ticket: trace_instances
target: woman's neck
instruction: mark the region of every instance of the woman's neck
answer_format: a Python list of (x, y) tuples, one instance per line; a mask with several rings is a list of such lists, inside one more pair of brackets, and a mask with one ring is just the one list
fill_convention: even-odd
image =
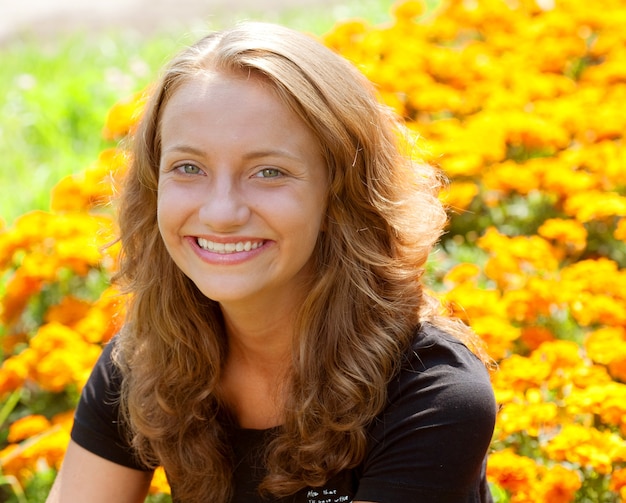
[(282, 424), (283, 418), (284, 393), (288, 386), (292, 362), (293, 324), (293, 316), (284, 312), (282, 316), (275, 309), (264, 315), (256, 313), (236, 313), (223, 309), (226, 332), (228, 339), (228, 353), (221, 377), (221, 391), (240, 427), (256, 429), (265, 429)]

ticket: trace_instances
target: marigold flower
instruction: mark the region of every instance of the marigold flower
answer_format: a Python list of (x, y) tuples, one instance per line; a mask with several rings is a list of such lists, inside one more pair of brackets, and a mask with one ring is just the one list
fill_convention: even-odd
[(576, 368), (584, 364), (581, 348), (577, 343), (571, 341), (559, 340), (552, 340), (544, 343), (531, 353), (530, 359), (534, 361), (540, 361), (549, 363), (553, 371), (560, 369), (571, 369)]
[(520, 336), (520, 329), (512, 324), (505, 318), (493, 316), (481, 316), (471, 319), (471, 326), (478, 335), (480, 335), (485, 343), (490, 356), (497, 360), (502, 359), (510, 353), (513, 347), (513, 342), (517, 340)]
[(528, 163), (528, 165), (520, 164), (511, 160), (508, 160), (498, 164), (491, 165), (482, 177), (482, 181), (487, 189), (501, 191), (507, 194), (514, 192), (525, 195), (536, 189), (540, 184), (543, 169), (540, 171), (533, 169), (533, 164)]
[(31, 297), (40, 291), (44, 282), (42, 278), (30, 276), (27, 272), (22, 269), (18, 269), (8, 281), (6, 285), (6, 290), (4, 295), (0, 300), (0, 319), (7, 325), (12, 325), (22, 313)]
[(559, 249), (563, 251), (561, 258), (577, 254), (585, 249), (587, 242), (587, 230), (581, 222), (574, 220), (558, 219), (547, 219), (539, 228), (537, 232), (541, 236), (556, 243)]
[(19, 354), (6, 358), (0, 367), (0, 396), (18, 390), (23, 385), (26, 380), (30, 378), (33, 366), (36, 360), (36, 355), (29, 347)]
[(14, 443), (19, 442), (25, 439), (43, 432), (47, 430), (50, 426), (49, 420), (44, 416), (39, 414), (30, 415), (17, 420), (10, 425), (9, 432), (7, 439), (10, 442)]
[(354, 19), (338, 23), (322, 38), (325, 45), (331, 48), (342, 52), (347, 59), (353, 59), (344, 53), (350, 46), (359, 48), (359, 44), (364, 36), (370, 29), (370, 25), (363, 20), (358, 20)]
[(603, 424), (615, 426), (622, 429), (626, 427), (626, 384), (611, 381), (607, 382), (590, 383), (585, 389), (574, 389), (571, 394), (566, 399), (566, 405), (570, 413), (574, 416), (586, 414), (590, 414), (597, 417)]
[(626, 444), (619, 436), (609, 431), (601, 431), (595, 428), (580, 424), (565, 424), (559, 433), (552, 438), (543, 448), (546, 454), (555, 461), (566, 461), (582, 467), (592, 468), (600, 474), (608, 474), (612, 471), (613, 462), (626, 461)]
[(589, 333), (584, 342), (584, 346), (589, 357), (595, 362), (607, 365), (622, 355), (626, 355), (626, 327), (614, 326), (604, 327)]
[(539, 236), (525, 236), (509, 237), (502, 234), (494, 228), (489, 228), (486, 232), (478, 241), (478, 246), (491, 254), (485, 267), (485, 272), (487, 276), (495, 280), (500, 288), (507, 289), (524, 288), (528, 278), (539, 271), (558, 271), (558, 260), (550, 243)]
[(554, 334), (548, 328), (537, 326), (532, 326), (530, 327), (523, 327), (520, 339), (521, 339), (526, 346), (531, 350), (535, 349), (545, 342), (553, 341), (555, 338)]
[(619, 240), (624, 241), (626, 242), (626, 218), (620, 218), (616, 226), (616, 228), (614, 232), (614, 237)]
[(469, 283), (475, 283), (476, 280), (481, 273), (480, 269), (476, 264), (470, 263), (461, 263), (456, 265), (445, 274), (444, 279), (444, 283), (455, 285)]
[(171, 494), (171, 490), (166, 476), (165, 472), (162, 467), (158, 467), (155, 471), (150, 485), (150, 494)]
[(60, 392), (70, 385), (76, 385), (81, 390), (87, 378), (101, 351), (100, 347), (86, 342), (77, 332), (56, 322), (52, 322), (41, 327), (31, 341), (30, 348), (38, 355), (37, 364), (34, 370), (37, 382), (43, 389), (54, 392)]
[(75, 212), (88, 211), (99, 206), (103, 206), (109, 203), (114, 194), (115, 180), (120, 178), (127, 169), (128, 157), (126, 153), (117, 149), (107, 149), (100, 153), (98, 160), (92, 165), (80, 173), (66, 176), (51, 190), (51, 210), (55, 212)]
[(592, 220), (602, 220), (611, 217), (617, 216), (622, 217), (626, 216), (626, 196), (623, 196), (616, 192), (585, 191), (587, 192), (575, 194), (567, 198), (564, 207), (564, 211), (581, 222), (588, 222)]
[(84, 300), (68, 295), (63, 298), (59, 304), (50, 307), (46, 313), (44, 318), (47, 323), (56, 322), (68, 326), (72, 326), (84, 318), (90, 307), (90, 303)]
[(496, 390), (510, 390), (514, 391), (516, 395), (525, 395), (528, 390), (542, 387), (544, 382), (546, 382), (552, 370), (552, 366), (547, 361), (532, 359), (517, 354), (513, 354), (504, 360), (500, 362), (498, 371), (493, 374), (492, 379), (493, 385)]
[(609, 486), (610, 490), (617, 492), (621, 491), (622, 489), (626, 488), (626, 468), (623, 468), (612, 471), (611, 480)]
[(445, 191), (441, 193), (440, 198), (453, 212), (458, 212), (467, 209), (479, 192), (479, 189), (475, 182), (455, 182), (448, 187)]
[(503, 405), (498, 415), (499, 433), (500, 438), (504, 439), (513, 433), (522, 432), (532, 437), (539, 437), (540, 433), (546, 430), (550, 430), (556, 426), (559, 408), (556, 403), (550, 402), (533, 403), (523, 402), (510, 402)]
[(548, 317), (563, 309), (563, 303), (558, 294), (558, 282), (554, 280), (548, 280), (532, 276), (527, 279), (523, 289), (518, 289), (506, 290), (502, 296), (502, 301), (506, 306), (508, 317), (513, 321), (521, 323), (534, 323), (541, 317)]
[(110, 109), (105, 120), (105, 124), (101, 135), (107, 140), (115, 140), (133, 132), (142, 114), (149, 95), (149, 89), (145, 89), (137, 92), (128, 98), (117, 103)]
[(573, 502), (577, 491), (581, 488), (582, 484), (581, 477), (578, 472), (568, 469), (561, 465), (557, 464), (546, 470), (541, 482), (541, 487), (540, 491), (542, 496), (542, 501), (549, 503), (568, 503)]
[(541, 469), (533, 459), (516, 454), (512, 449), (505, 449), (491, 453), (488, 461), (487, 470), (488, 478), (512, 493), (529, 492), (535, 484)]

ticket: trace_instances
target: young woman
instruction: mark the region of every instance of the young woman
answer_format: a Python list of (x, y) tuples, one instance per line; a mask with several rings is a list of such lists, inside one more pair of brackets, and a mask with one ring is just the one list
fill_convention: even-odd
[(154, 466), (164, 466), (176, 502), (286, 502), (471, 503), (492, 501), (485, 478), (485, 459), (495, 421), (495, 405), (487, 371), (471, 333), (459, 322), (440, 316), (437, 304), (425, 293), (421, 280), (428, 254), (444, 227), (447, 215), (436, 197), (441, 181), (434, 168), (412, 162), (404, 153), (411, 151), (401, 126), (390, 111), (376, 101), (374, 89), (354, 67), (308, 36), (274, 25), (248, 23), (206, 37), (174, 59), (156, 87), (134, 140), (134, 156), (120, 207), (122, 258), (118, 280), (132, 293), (126, 326), (104, 351), (81, 398), (67, 455), (48, 502), (140, 502), (145, 498)]

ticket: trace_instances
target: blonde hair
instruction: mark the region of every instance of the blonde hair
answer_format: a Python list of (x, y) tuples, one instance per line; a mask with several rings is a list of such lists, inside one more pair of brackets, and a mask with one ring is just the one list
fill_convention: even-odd
[(121, 202), (120, 223), (123, 254), (118, 278), (133, 294), (126, 326), (120, 336), (116, 359), (123, 373), (122, 406), (139, 458), (149, 465), (164, 465), (179, 500), (228, 502), (231, 492), (232, 459), (224, 428), (232, 419), (220, 395), (219, 381), (228, 346), (220, 310), (215, 302), (203, 296), (170, 259), (159, 233), (156, 220), (158, 171), (161, 147), (159, 125), (164, 106), (182, 84), (207, 71), (252, 73), (263, 78), (316, 135), (323, 150), (329, 175), (327, 215), (315, 251), (317, 276), (297, 317), (284, 424), (269, 444), (266, 454), (267, 473), (260, 490), (278, 497), (292, 494), (304, 487), (321, 485), (336, 473), (358, 465), (366, 454), (366, 428), (385, 405), (387, 383), (398, 370), (402, 354), (409, 348), (417, 327), (424, 319), (445, 324), (460, 337), (469, 340), (472, 336), (458, 323), (438, 317), (436, 304), (425, 295), (421, 280), (428, 255), (446, 223), (446, 214), (437, 197), (442, 181), (435, 168), (413, 162), (402, 153), (405, 133), (393, 113), (378, 102), (372, 85), (353, 66), (309, 36), (279, 26), (247, 22), (229, 30), (211, 34), (177, 56), (166, 69), (155, 90), (134, 140), (133, 161)]

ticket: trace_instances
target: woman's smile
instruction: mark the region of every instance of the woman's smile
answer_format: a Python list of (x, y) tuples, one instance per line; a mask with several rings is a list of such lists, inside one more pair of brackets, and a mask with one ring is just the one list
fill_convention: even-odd
[(218, 242), (198, 237), (197, 242), (200, 247), (205, 250), (220, 254), (231, 254), (240, 252), (254, 250), (263, 245), (264, 241), (252, 241), (248, 240), (244, 241), (228, 242)]

